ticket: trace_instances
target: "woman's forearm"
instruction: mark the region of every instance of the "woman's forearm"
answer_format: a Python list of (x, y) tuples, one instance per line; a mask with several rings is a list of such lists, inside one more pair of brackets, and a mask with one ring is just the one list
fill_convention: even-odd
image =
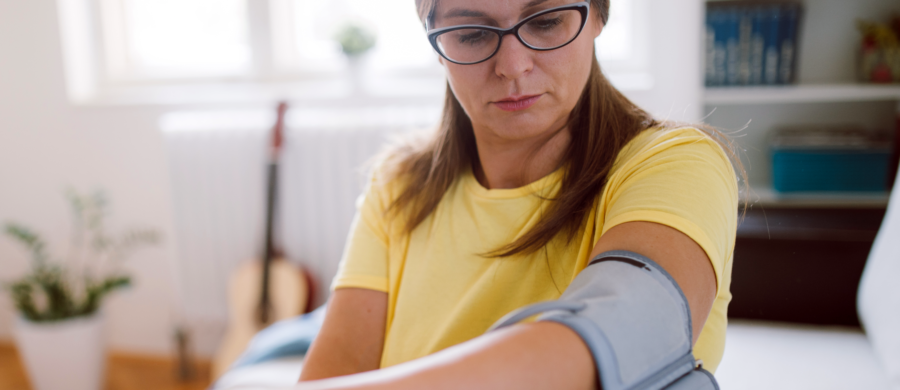
[(375, 370), (379, 367), (384, 340), (385, 319), (387, 310), (387, 294), (376, 291), (350, 288), (336, 290), (331, 297), (323, 326), (306, 356), (300, 380), (309, 381)]
[(515, 326), (488, 334), (417, 360), (381, 370), (326, 380), (301, 383), (294, 389), (299, 390), (352, 389), (499, 389), (595, 389), (596, 377), (593, 361), (589, 351), (577, 334), (562, 325), (549, 322), (540, 322)]

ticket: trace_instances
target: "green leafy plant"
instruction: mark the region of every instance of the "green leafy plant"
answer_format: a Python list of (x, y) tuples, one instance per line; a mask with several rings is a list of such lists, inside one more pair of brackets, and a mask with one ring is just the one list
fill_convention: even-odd
[(352, 57), (361, 55), (372, 48), (376, 42), (376, 36), (371, 31), (360, 25), (349, 23), (338, 30), (335, 38), (341, 46), (343, 52), (347, 55)]
[(25, 276), (5, 286), (10, 291), (15, 306), (25, 319), (34, 322), (50, 322), (91, 315), (99, 309), (103, 299), (110, 293), (131, 283), (131, 279), (119, 267), (122, 261), (134, 250), (141, 246), (157, 243), (161, 239), (157, 231), (150, 229), (132, 229), (116, 235), (109, 234), (104, 224), (108, 215), (108, 203), (102, 192), (82, 195), (70, 189), (66, 194), (72, 212), (74, 233), (68, 256), (62, 261), (51, 261), (45, 241), (34, 231), (18, 223), (5, 223), (5, 234), (22, 244), (29, 251), (31, 259), (31, 270)]

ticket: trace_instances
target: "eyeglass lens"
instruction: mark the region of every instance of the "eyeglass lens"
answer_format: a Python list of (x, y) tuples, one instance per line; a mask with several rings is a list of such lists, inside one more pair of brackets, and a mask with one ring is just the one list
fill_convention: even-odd
[[(518, 30), (519, 37), (528, 45), (536, 49), (553, 49), (566, 44), (575, 38), (581, 29), (582, 22), (582, 14), (577, 10), (563, 10), (542, 15), (528, 21)], [(465, 63), (480, 62), (490, 57), (499, 47), (500, 34), (492, 30), (477, 28), (465, 28), (446, 32), (436, 37), (436, 42), (443, 55), (456, 62)]]

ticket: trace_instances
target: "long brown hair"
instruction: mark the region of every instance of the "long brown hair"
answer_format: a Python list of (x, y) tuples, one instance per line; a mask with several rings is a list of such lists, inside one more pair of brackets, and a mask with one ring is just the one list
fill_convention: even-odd
[[(641, 131), (654, 127), (674, 127), (674, 124), (661, 123), (629, 100), (609, 83), (602, 73), (597, 58), (593, 56), (589, 77), (581, 97), (569, 117), (568, 128), (571, 133), (571, 138), (562, 163), (564, 167), (560, 190), (543, 217), (533, 228), (515, 241), (488, 254), (494, 258), (537, 251), (562, 232), (571, 240), (583, 224), (596, 198), (605, 186), (616, 156), (625, 145)], [(449, 188), (465, 170), (479, 163), (472, 122), (447, 84), (442, 121), (431, 138), (418, 144), (408, 143), (395, 148), (388, 153), (384, 181), (401, 180), (406, 184), (389, 206), (388, 213), (394, 216), (404, 215), (407, 234), (424, 221), (435, 209)], [(437, 0), (415, 0), (418, 13), (423, 23), (432, 19)], [(591, 0), (591, 5), (605, 25), (609, 14), (609, 0)], [(707, 130), (734, 158), (734, 148), (730, 141), (718, 131), (705, 126), (693, 126)], [(732, 158), (739, 167), (741, 161)]]

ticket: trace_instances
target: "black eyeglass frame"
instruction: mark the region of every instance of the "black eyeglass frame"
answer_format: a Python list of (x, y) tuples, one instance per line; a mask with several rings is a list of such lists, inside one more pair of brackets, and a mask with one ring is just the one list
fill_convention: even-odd
[[(451, 26), (432, 30), (428, 30), (430, 26), (426, 25), (427, 35), (430, 43), (436, 52), (445, 59), (453, 63), (463, 65), (472, 65), (484, 62), (493, 57), (499, 50), (502, 44), (503, 38), (507, 35), (512, 34), (525, 46), (533, 50), (540, 51), (550, 51), (566, 46), (577, 38), (583, 30), (587, 22), (590, 9), (590, 1), (582, 1), (584, 2), (575, 3), (552, 8), (535, 13), (523, 19), (510, 28), (506, 29), (491, 26), (481, 25), (463, 25)], [(567, 42), (551, 48), (541, 48), (530, 45), (523, 39), (519, 33), (519, 29), (530, 21), (546, 14), (569, 10), (576, 10), (580, 12), (582, 19), (581, 25), (577, 33)], [(448, 32), (464, 29), (474, 29), (472, 28), (486, 30), (495, 33), (499, 36), (497, 46), (493, 52), (484, 59), (474, 62), (461, 62), (453, 60), (443, 53), (437, 42), (437, 38), (441, 35)]]

